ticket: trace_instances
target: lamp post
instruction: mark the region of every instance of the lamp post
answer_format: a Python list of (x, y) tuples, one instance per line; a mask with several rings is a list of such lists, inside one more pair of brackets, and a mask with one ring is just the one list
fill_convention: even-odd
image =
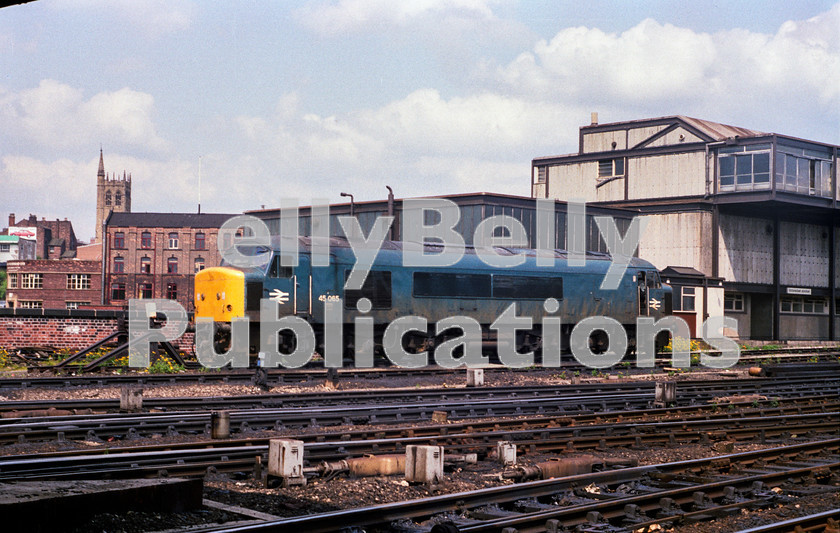
[(341, 192), (340, 195), (342, 197), (349, 197), (350, 199), (350, 216), (354, 216), (354, 210), (355, 212), (354, 205), (354, 197), (353, 195), (349, 193)]

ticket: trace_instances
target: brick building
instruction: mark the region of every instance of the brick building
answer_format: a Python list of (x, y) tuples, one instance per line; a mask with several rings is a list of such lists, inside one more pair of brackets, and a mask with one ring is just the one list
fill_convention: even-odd
[(102, 303), (109, 305), (122, 305), (132, 298), (159, 298), (176, 300), (190, 312), (194, 307), (192, 293), (195, 272), (211, 266), (218, 266), (221, 259), (217, 246), (218, 228), (234, 214), (145, 213), (112, 212), (105, 221), (104, 261), (103, 268), (105, 282)]
[(99, 303), (101, 291), (101, 264), (97, 261), (84, 261), (20, 260), (7, 262), (7, 273), (8, 277), (6, 299), (10, 307), (26, 309), (74, 309)]
[(35, 259), (65, 259), (75, 257), (75, 252), (77, 245), (77, 239), (71, 222), (65, 218), (64, 220), (47, 220), (43, 217), (39, 221), (35, 215), (30, 214), (27, 219), (17, 221), (15, 214), (9, 214), (8, 227), (4, 233), (10, 235), (17, 235), (24, 238), (34, 238), (36, 242)]

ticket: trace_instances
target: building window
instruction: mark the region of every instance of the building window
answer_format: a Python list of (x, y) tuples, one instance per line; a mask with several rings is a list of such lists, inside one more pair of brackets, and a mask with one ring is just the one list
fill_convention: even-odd
[(173, 283), (168, 283), (166, 289), (166, 298), (172, 300), (177, 300), (177, 284)]
[(39, 289), (43, 288), (43, 274), (26, 273), (22, 273), (20, 281), (20, 289)]
[(167, 274), (178, 274), (178, 259), (174, 257), (167, 258)]
[(679, 295), (676, 299), (675, 311), (694, 312), (695, 310), (695, 287), (685, 287), (687, 286), (680, 287), (676, 286), (673, 291)]
[(66, 303), (66, 309), (70, 310), (74, 310), (79, 308), (81, 306), (85, 306), (90, 305), (90, 302), (68, 301)]
[(724, 298), (724, 311), (740, 312), (744, 312), (744, 298), (743, 294), (739, 293), (725, 293)]
[(113, 273), (125, 273), (125, 262), (123, 257), (118, 256), (114, 258), (113, 269)]
[(770, 145), (766, 144), (759, 145), (743, 146), (721, 149), (718, 158), (719, 186), (721, 191), (770, 189)]
[(548, 166), (541, 166), (536, 168), (537, 172), (536, 183), (546, 183), (547, 179), (548, 171)]
[(124, 232), (115, 232), (114, 235), (113, 247), (116, 249), (125, 249), (125, 236)]
[(6, 243), (2, 243), (1, 245), (0, 243), (0, 252), (9, 252), (10, 250), (10, 244)]
[(152, 236), (151, 232), (146, 231), (141, 233), (141, 248), (146, 249), (152, 249)]
[(194, 264), (194, 272), (197, 273), (204, 269), (205, 267), (205, 262), (203, 258), (199, 257), (195, 259)]
[(144, 299), (150, 299), (153, 297), (152, 292), (152, 284), (148, 282), (145, 282), (138, 284), (138, 294), (139, 298)]
[(151, 259), (145, 256), (141, 258), (140, 265), (140, 273), (149, 274), (151, 273)]
[(120, 282), (116, 282), (111, 284), (111, 300), (126, 300), (126, 287), (125, 283)]
[(205, 250), (206, 244), (205, 234), (203, 233), (196, 233), (195, 236), (195, 249), (198, 250)]
[(179, 248), (179, 237), (177, 232), (171, 232), (168, 236), (168, 248), (171, 249), (175, 249)]
[(83, 290), (91, 288), (91, 274), (67, 274), (66, 289), (77, 290)]
[(117, 191), (115, 195), (115, 205), (117, 206), (121, 206), (122, 202), (122, 196), (121, 192)]
[[(817, 159), (809, 158), (808, 150), (798, 150), (780, 146), (776, 153), (775, 166), (775, 177), (777, 190), (782, 190), (804, 194), (827, 197), (831, 197), (831, 162), (827, 159)], [(786, 153), (787, 151), (796, 152), (796, 154)]]
[(780, 306), (782, 313), (801, 314), (828, 314), (828, 300), (824, 298), (794, 297), (781, 297)]
[(111, 206), (112, 202), (112, 196), (110, 191), (107, 191), (105, 197), (105, 205), (107, 206)]
[(624, 158), (612, 158), (614, 159), (598, 160), (598, 178), (606, 178), (620, 176), (624, 176), (625, 172), (624, 167)]
[(27, 300), (20, 300), (17, 304), (19, 308), (26, 309), (43, 309), (43, 301)]
[(17, 278), (18, 274), (16, 273), (9, 273), (8, 276), (8, 288), (17, 288)]

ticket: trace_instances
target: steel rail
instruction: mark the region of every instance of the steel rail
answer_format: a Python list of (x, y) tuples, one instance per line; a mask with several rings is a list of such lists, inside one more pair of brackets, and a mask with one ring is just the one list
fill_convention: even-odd
[(836, 525), (840, 520), (840, 507), (823, 512), (795, 518), (772, 524), (745, 529), (740, 530), (736, 533), (792, 533), (799, 530), (803, 532), (807, 529), (813, 531), (821, 530), (818, 526), (823, 526), (828, 524), (830, 520), (834, 520)]
[[(408, 444), (428, 444), (443, 445), (449, 453), (477, 452), (483, 457), (500, 440), (512, 441), (524, 452), (569, 451), (573, 449), (603, 449), (616, 446), (684, 443), (702, 441), (709, 430), (721, 430), (716, 437), (743, 440), (760, 433), (769, 436), (777, 436), (787, 432), (837, 434), (840, 427), (840, 411), (780, 416), (755, 416), (738, 419), (698, 420), (678, 420), (662, 422), (607, 424), (563, 428), (500, 429), (478, 432), (454, 433), (353, 440), (346, 434), (321, 435), (323, 440), (308, 439), (304, 447), (306, 460), (311, 464), (326, 460), (334, 460), (374, 453), (403, 452)], [(94, 455), (86, 454), (54, 456), (11, 456), (0, 459), (0, 479), (15, 479), (94, 478), (104, 474), (114, 477), (141, 477), (147, 475), (158, 475), (162, 469), (171, 475), (202, 475), (203, 471), (194, 469), (194, 461), (212, 458), (219, 470), (236, 471), (253, 466), (257, 455), (265, 457), (268, 438), (258, 444), (250, 441), (244, 446), (225, 446), (207, 449), (195, 444), (190, 449), (131, 451)], [(577, 435), (583, 429), (588, 435)], [(324, 439), (338, 436), (339, 440)], [(232, 463), (237, 457), (243, 460)]]
[[(369, 527), (386, 525), (396, 520), (413, 519), (493, 504), (499, 504), (527, 498), (546, 497), (568, 488), (593, 483), (618, 483), (638, 479), (642, 476), (660, 473), (674, 475), (679, 472), (693, 472), (716, 465), (745, 464), (797, 456), (801, 454), (837, 453), (840, 438), (809, 443), (735, 454), (566, 477), (491, 488), (414, 500), (265, 522), (248, 526), (209, 528), (204, 530), (223, 533), (306, 531), (312, 533), (335, 531), (348, 527)], [(524, 524), (539, 524), (543, 528), (547, 521), (574, 512), (602, 511), (611, 505), (623, 509), (625, 505), (642, 503), (659, 498), (691, 495), (698, 490), (722, 489), (736, 483), (742, 484), (781, 479), (809, 472), (814, 468), (800, 468), (793, 470), (779, 471), (700, 485), (696, 485), (580, 506), (543, 511), (512, 518), (494, 520), (481, 524), (460, 527), (458, 531), (499, 531), (504, 527), (520, 528)], [(820, 468), (840, 469), (839, 462), (823, 462)]]
[[(231, 411), (231, 423), (233, 430), (245, 431), (256, 428), (304, 427), (322, 425), (389, 424), (412, 420), (429, 420), (435, 411), (443, 411), (452, 419), (473, 419), (483, 417), (515, 416), (539, 414), (567, 414), (577, 412), (641, 408), (649, 407), (652, 396), (648, 393), (630, 393), (620, 392), (616, 394), (592, 394), (577, 396), (521, 397), (451, 400), (422, 403), (380, 404), (337, 406), (267, 408)], [(0, 443), (20, 441), (86, 437), (90, 439), (180, 432), (197, 433), (208, 431), (210, 416), (208, 412), (184, 411), (180, 412), (129, 414), (102, 414), (31, 418), (12, 418), (0, 420)], [(836, 397), (836, 389), (830, 388), (825, 394)], [(801, 390), (792, 395), (804, 396)]]
[[(295, 393), (283, 393), (225, 397), (145, 397), (143, 403), (147, 408), (162, 409), (178, 408), (223, 409), (261, 405), (277, 407), (305, 406), (309, 404), (325, 405), (393, 401), (422, 401), (429, 398), (442, 399), (462, 398), (533, 397), (624, 391), (628, 393), (653, 392), (656, 383), (648, 381), (632, 381), (628, 382), (609, 382), (574, 385), (526, 385), (491, 387), (474, 387), (414, 389), (407, 388)], [(733, 395), (759, 393), (794, 394), (807, 391), (809, 387), (817, 387), (822, 391), (840, 390), (840, 376), (822, 375), (803, 378), (761, 378), (678, 382), (678, 388), (682, 396), (696, 396), (696, 400), (709, 398), (713, 395)], [(7, 401), (0, 404), (0, 411), (17, 411), (42, 409), (50, 407), (61, 409), (119, 409), (119, 398), (102, 399)]]
[[(840, 409), (840, 396), (833, 399), (815, 396), (788, 400), (763, 400), (756, 402), (744, 401), (731, 404), (737, 409), (725, 410), (713, 405), (697, 405), (643, 410), (581, 413), (562, 416), (544, 416), (518, 417), (511, 419), (476, 420), (417, 426), (403, 426), (368, 429), (345, 430), (331, 433), (315, 432), (295, 434), (295, 438), (308, 442), (322, 441), (340, 435), (342, 440), (366, 440), (372, 438), (403, 438), (407, 437), (444, 435), (490, 431), (563, 427), (576, 427), (586, 424), (611, 424), (654, 421), (659, 422), (690, 420), (712, 420), (731, 421), (750, 416), (773, 417), (797, 414), (822, 413)], [(70, 455), (87, 455), (110, 454), (198, 447), (205, 448), (231, 446), (267, 445), (269, 437), (170, 443), (151, 445), (91, 448), (80, 450), (70, 450), (39, 453), (36, 457), (54, 457)], [(26, 455), (15, 455), (16, 459), (30, 457)]]

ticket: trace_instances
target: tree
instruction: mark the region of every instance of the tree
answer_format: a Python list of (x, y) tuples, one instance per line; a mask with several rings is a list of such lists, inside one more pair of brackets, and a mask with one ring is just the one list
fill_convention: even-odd
[(6, 271), (0, 269), (0, 300), (5, 299), (6, 288), (7, 284), (7, 276)]

